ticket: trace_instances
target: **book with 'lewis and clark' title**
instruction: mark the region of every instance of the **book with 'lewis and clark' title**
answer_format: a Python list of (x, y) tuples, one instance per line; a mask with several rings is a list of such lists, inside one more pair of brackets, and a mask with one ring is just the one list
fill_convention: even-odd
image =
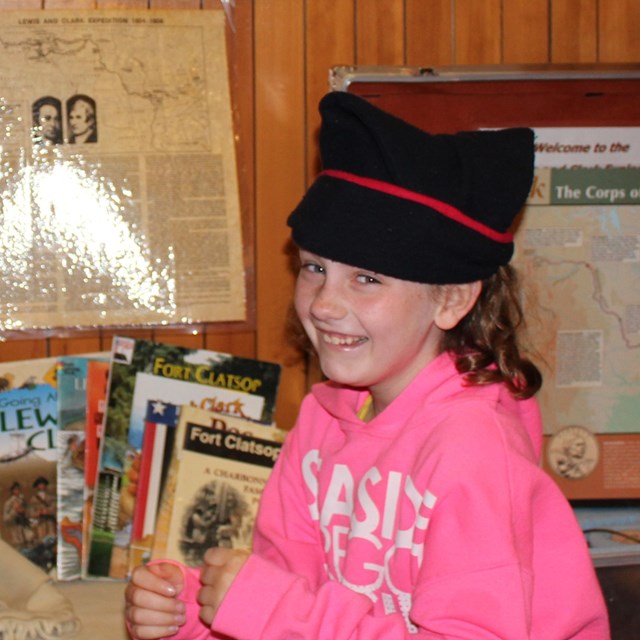
[(56, 358), (41, 358), (0, 364), (0, 499), (2, 503), (2, 519), (0, 523), (1, 538), (46, 572), (54, 573), (57, 561), (56, 510), (56, 447), (57, 419)]

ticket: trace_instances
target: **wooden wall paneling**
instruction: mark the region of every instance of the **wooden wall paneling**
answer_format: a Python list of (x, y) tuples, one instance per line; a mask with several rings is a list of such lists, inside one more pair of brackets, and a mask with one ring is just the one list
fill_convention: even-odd
[(73, 334), (66, 336), (62, 335), (53, 337), (47, 340), (47, 355), (54, 356), (70, 355), (95, 352), (103, 350), (109, 350), (110, 346), (110, 340), (107, 347), (103, 349), (103, 342), (101, 332), (97, 330), (92, 330)]
[(404, 10), (404, 2), (396, 0), (356, 0), (356, 65), (405, 65)]
[(501, 0), (455, 0), (453, 29), (455, 41), (454, 63), (463, 65), (482, 64), (500, 64), (502, 54), (502, 26), (501, 22), (502, 4)]
[(202, 324), (186, 324), (176, 328), (161, 329), (163, 328), (154, 329), (152, 333), (152, 339), (158, 342), (163, 342), (189, 348), (205, 348), (206, 338), (206, 330)]
[[(247, 321), (236, 326), (223, 327), (221, 332), (211, 325), (205, 330), (205, 348), (232, 353), (245, 357), (257, 358), (256, 335), (255, 223), (254, 185), (255, 181), (254, 91), (253, 76), (254, 53), (253, 24), (253, 2), (241, 2), (228, 9), (226, 25), (227, 53), (238, 171), (238, 181), (243, 237), (243, 254), (246, 273), (247, 301)], [(220, 0), (211, 0), (202, 6), (206, 9), (222, 10), (223, 6)]]
[(254, 68), (256, 128), (256, 266), (258, 330), (257, 335), (257, 354), (259, 358), (282, 363), (284, 367), (276, 417), (278, 424), (284, 428), (292, 427), (305, 387), (304, 365), (297, 352), (285, 342), (285, 322), (293, 291), (293, 280), (287, 251), (289, 234), (285, 219), (305, 191), (305, 157), (304, 150), (305, 128), (304, 27), (304, 3), (257, 0), (254, 5), (255, 64)]
[[(239, 193), (243, 239), (243, 256), (246, 273), (247, 317), (245, 328), (251, 327), (254, 332), (254, 342), (253, 355), (255, 356), (256, 301), (255, 250), (255, 200), (254, 196), (255, 174), (255, 155), (254, 71), (254, 41), (253, 37), (254, 19), (252, 2), (241, 2), (228, 10), (226, 22), (227, 53), (229, 72), (229, 79), (236, 148)], [(217, 0), (214, 7), (219, 10), (223, 5)]]
[(47, 357), (48, 355), (48, 346), (46, 340), (42, 339), (9, 339), (5, 341), (0, 341), (0, 362), (6, 362), (18, 360)]
[(547, 63), (550, 57), (549, 38), (549, 0), (511, 0), (503, 3), (503, 22), (502, 27), (503, 33), (502, 58), (501, 63), (508, 64)]
[(256, 358), (255, 330), (243, 330), (234, 327), (227, 329), (225, 324), (222, 331), (215, 327), (199, 324), (181, 326), (173, 330), (154, 330), (151, 335), (151, 339), (159, 342), (163, 342), (191, 348), (205, 349), (233, 354), (249, 358)]
[(255, 349), (256, 341), (254, 331), (235, 331), (226, 333), (207, 332), (204, 348), (211, 350), (229, 353), (243, 357), (252, 358), (256, 357)]
[(336, 2), (332, 0), (307, 0), (305, 32), (306, 36), (305, 59), (306, 93), (306, 124), (307, 186), (311, 182), (319, 168), (319, 161), (317, 135), (320, 119), (317, 107), (319, 100), (329, 89), (329, 70), (334, 66), (355, 64), (355, 5), (354, 1)]
[(597, 0), (554, 0), (551, 5), (550, 26), (550, 61), (557, 64), (596, 63), (598, 55), (597, 24), (598, 7)]
[(598, 31), (599, 51), (599, 62), (608, 63), (640, 62), (640, 3), (636, 0), (607, 0), (607, 2), (600, 2)]
[(423, 0), (406, 0), (406, 16), (405, 20), (406, 42), (406, 64), (412, 66), (422, 66), (429, 67), (451, 65), (454, 61), (453, 57), (454, 53), (452, 31), (452, 22), (453, 0), (432, 0), (428, 3)]

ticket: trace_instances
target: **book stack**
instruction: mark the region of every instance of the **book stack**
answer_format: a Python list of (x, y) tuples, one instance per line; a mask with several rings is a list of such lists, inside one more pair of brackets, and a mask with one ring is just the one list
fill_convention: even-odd
[(276, 364), (203, 349), (195, 349), (116, 335), (110, 352), (0, 363), (0, 489), (3, 505), (1, 538), (58, 580), (127, 578), (135, 566), (158, 556), (177, 560), (196, 565), (209, 545), (250, 548), (251, 533), (261, 491), (280, 450), (285, 435), (273, 423), (281, 367)]

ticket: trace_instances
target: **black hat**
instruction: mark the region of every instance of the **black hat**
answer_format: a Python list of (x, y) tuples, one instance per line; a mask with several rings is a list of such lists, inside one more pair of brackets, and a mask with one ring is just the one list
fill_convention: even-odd
[(430, 134), (380, 109), (365, 99), (346, 92), (332, 92), (321, 100), (320, 148), (323, 170), (288, 219), (294, 242), (300, 247), (323, 257), (401, 279), (434, 284), (461, 283), (484, 279), (510, 260), (513, 252), (513, 239), (509, 229), (528, 196), (533, 176), (534, 138), (532, 129), (522, 128), (460, 132), (455, 134)]
[(43, 476), (38, 476), (34, 481), (32, 485), (33, 488), (37, 488), (39, 484), (49, 485), (49, 480)]

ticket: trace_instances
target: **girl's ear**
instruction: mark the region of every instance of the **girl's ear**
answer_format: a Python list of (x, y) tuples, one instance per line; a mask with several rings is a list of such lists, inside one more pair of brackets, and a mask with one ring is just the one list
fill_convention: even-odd
[(470, 310), (476, 302), (481, 291), (482, 285), (481, 280), (469, 283), (448, 285), (444, 286), (439, 297), (439, 305), (434, 318), (436, 325), (443, 330), (448, 330), (454, 328), (458, 323)]

